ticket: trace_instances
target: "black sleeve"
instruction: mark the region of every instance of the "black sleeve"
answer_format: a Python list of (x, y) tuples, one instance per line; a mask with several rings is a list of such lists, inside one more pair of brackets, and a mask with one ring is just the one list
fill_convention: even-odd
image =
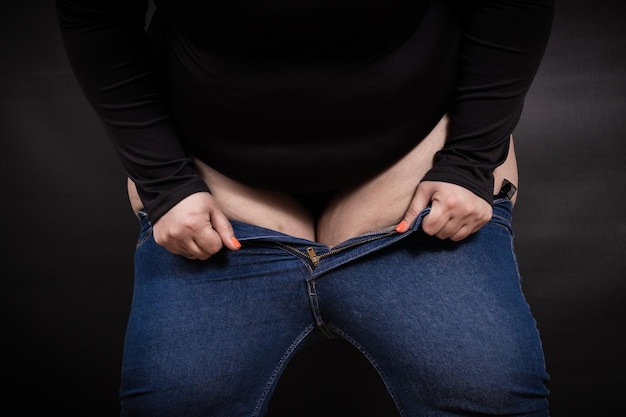
[(453, 183), (463, 186), (488, 201), (492, 203), (493, 181), (493, 170), (505, 161), (509, 145), (509, 137), (519, 121), (525, 97), (542, 59), (549, 36), (553, 18), (554, 0), (459, 0), (459, 5), (464, 8), (465, 22), (459, 78), (456, 95), (451, 112), (451, 124), (448, 139), (443, 149), (437, 153), (434, 166), (423, 179)]
[(174, 205), (188, 195), (201, 191), (207, 191), (207, 185), (194, 173), (192, 161), (181, 146), (171, 120), (145, 30), (147, 0), (56, 0), (57, 16), (66, 52), (75, 75), (87, 99), (102, 120), (129, 177), (136, 183), (140, 197), (150, 218), (154, 222)]

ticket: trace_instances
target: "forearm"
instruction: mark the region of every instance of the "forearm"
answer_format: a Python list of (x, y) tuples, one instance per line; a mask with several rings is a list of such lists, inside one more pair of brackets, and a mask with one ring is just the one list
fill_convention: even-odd
[(161, 81), (144, 28), (147, 1), (95, 0), (56, 0), (59, 24), (67, 55), (77, 80), (88, 101), (101, 119), (125, 170), (137, 186), (141, 198), (152, 219), (155, 220), (184, 197), (198, 191), (206, 191), (206, 185), (194, 174), (192, 161), (186, 154), (179, 141), (177, 133), (172, 124)]
[(461, 52), (461, 61), (457, 92), (450, 114), (451, 120), (449, 136), (444, 148), (437, 154), (435, 165), (424, 179), (455, 183), (469, 189), (487, 201), (491, 201), (494, 169), (505, 161), (508, 153), (509, 138), (520, 118), (525, 97), (531, 85), (542, 58), (549, 36), (553, 15), (553, 0), (500, 0), (470, 1), (459, 2), (465, 5), (467, 16)]

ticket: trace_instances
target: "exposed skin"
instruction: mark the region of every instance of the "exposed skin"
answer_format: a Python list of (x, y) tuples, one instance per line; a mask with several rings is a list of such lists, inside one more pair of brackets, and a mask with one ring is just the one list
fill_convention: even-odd
[[(404, 232), (423, 209), (431, 202), (431, 212), (423, 218), (422, 228), (425, 233), (439, 238), (460, 241), (481, 228), (491, 218), (492, 208), (490, 204), (467, 189), (450, 183), (420, 180), (432, 166), (434, 153), (444, 145), (449, 118), (444, 117), (428, 136), (399, 161), (382, 173), (353, 187), (339, 191), (316, 221), (297, 200), (288, 194), (251, 187), (228, 178), (200, 161), (196, 160), (196, 170), (209, 186), (211, 193), (201, 192), (188, 196), (163, 215), (153, 226), (154, 241), (174, 253), (192, 259), (206, 260), (224, 247), (236, 251), (240, 246), (234, 235), (229, 219), (256, 225), (331, 246), (363, 233), (396, 224), (396, 231)], [(499, 192), (503, 179), (507, 179), (518, 187), (518, 174), (512, 136), (507, 160), (494, 171), (494, 194)], [(133, 182), (128, 180), (129, 199), (136, 214), (142, 206)]]

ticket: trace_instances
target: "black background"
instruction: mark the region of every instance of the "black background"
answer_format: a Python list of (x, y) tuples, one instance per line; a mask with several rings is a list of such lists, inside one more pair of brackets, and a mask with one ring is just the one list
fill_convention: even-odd
[[(1, 263), (3, 295), (2, 363), (5, 403), (19, 415), (60, 414), (66, 416), (114, 416), (118, 414), (117, 393), (124, 327), (130, 304), (132, 285), (132, 260), (137, 224), (127, 204), (124, 173), (97, 119), (78, 89), (62, 48), (51, 0), (3, 1), (0, 14), (0, 179)], [(553, 417), (622, 415), (626, 388), (626, 320), (626, 201), (624, 195), (626, 180), (626, 48), (625, 1), (601, 1), (563, 0), (558, 3), (553, 33), (542, 65), (526, 102), (525, 111), (516, 133), (521, 187), (515, 214), (516, 246), (523, 284), (543, 338), (549, 373)], [(359, 374), (359, 365), (350, 365), (349, 355), (331, 347), (313, 358), (324, 366), (305, 368), (318, 391), (307, 391), (301, 411), (333, 397), (323, 389), (339, 390), (341, 398), (356, 398), (363, 404), (378, 402), (360, 384), (339, 374)], [(299, 398), (284, 394), (282, 401), (286, 403)]]

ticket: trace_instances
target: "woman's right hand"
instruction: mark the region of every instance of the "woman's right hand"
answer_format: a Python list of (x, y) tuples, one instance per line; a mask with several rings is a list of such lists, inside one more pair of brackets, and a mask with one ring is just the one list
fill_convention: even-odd
[(206, 260), (219, 251), (224, 246), (232, 250), (236, 250), (242, 247), (234, 235), (232, 226), (211, 194), (207, 192), (200, 192), (190, 195), (182, 200), (163, 215), (153, 226), (153, 235), (156, 243), (173, 253), (192, 259)]

